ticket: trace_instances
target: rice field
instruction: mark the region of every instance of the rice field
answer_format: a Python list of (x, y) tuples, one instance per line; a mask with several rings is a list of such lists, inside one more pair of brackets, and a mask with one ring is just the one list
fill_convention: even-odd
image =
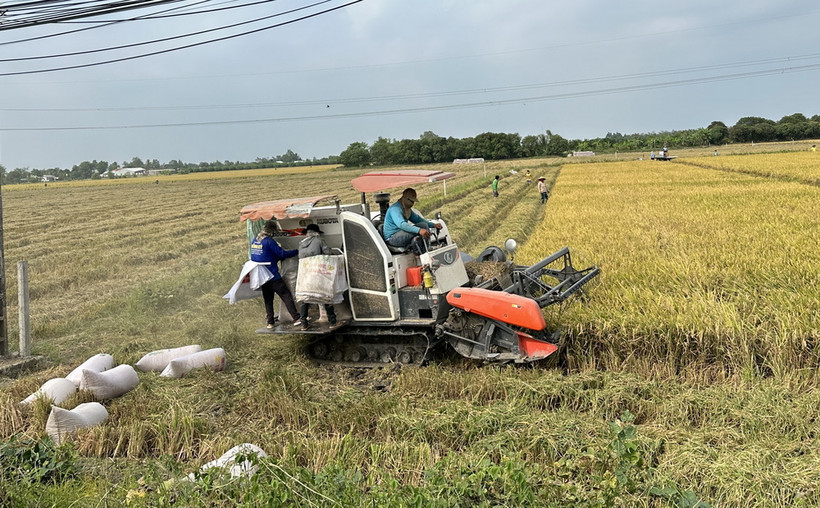
[(683, 160), (679, 162), (696, 165), (700, 167), (747, 174), (814, 185), (820, 185), (820, 153), (809, 151), (784, 154), (761, 154), (755, 156), (702, 158), (695, 161)]
[[(676, 371), (691, 361), (735, 371), (746, 369), (781, 375), (796, 369), (816, 369), (820, 364), (815, 344), (820, 336), (820, 253), (816, 247), (820, 238), (820, 191), (816, 186), (700, 168), (691, 165), (639, 161), (635, 162), (565, 166), (551, 200), (549, 217), (521, 254), (535, 260), (542, 242), (570, 245), (605, 268), (600, 283), (584, 306), (568, 308), (578, 336), (570, 348), (571, 364), (612, 368), (627, 362), (636, 362)], [(770, 159), (769, 154), (731, 158), (745, 161), (745, 167), (764, 166)]]
[[(244, 204), (299, 195), (335, 194), (347, 201), (360, 199), (348, 182), (362, 171), (331, 169), (293, 173), (183, 175), (172, 180), (136, 179), (80, 185), (10, 186), (3, 189), (7, 273), (21, 260), (29, 261), (32, 297), (33, 353), (46, 356), (45, 369), (0, 384), (0, 504), (19, 506), (200, 506), (204, 505), (359, 506), (679, 506), (811, 506), (820, 504), (816, 413), (820, 410), (818, 383), (818, 187), (798, 179), (705, 167), (725, 160), (742, 167), (777, 166), (777, 156), (682, 157), (671, 164), (639, 160), (564, 164), (538, 159), (465, 167), (439, 166), (459, 173), (447, 183), (419, 186), (419, 207), (427, 216), (441, 210), (462, 250), (473, 253), (514, 236), (522, 247), (515, 261), (529, 264), (567, 244), (578, 267), (596, 263), (603, 273), (578, 301), (547, 310), (548, 323), (567, 330), (560, 356), (546, 365), (499, 368), (444, 356), (425, 368), (343, 369), (313, 365), (303, 354), (301, 337), (254, 335), (265, 316), (260, 300), (228, 305), (221, 297), (233, 282), (247, 253), (238, 211)], [(23, 409), (16, 404), (48, 379), (65, 374), (93, 353), (108, 352), (121, 363), (133, 363), (148, 351), (194, 343), (227, 350), (228, 368), (220, 373), (200, 371), (177, 381), (142, 373), (137, 389), (105, 404), (110, 416), (104, 425), (80, 431), (69, 447), (54, 451), (43, 440), (48, 404)], [(254, 478), (228, 480), (209, 473), (192, 482), (176, 481), (241, 442), (256, 443), (269, 453)], [(542, 207), (535, 186), (524, 182), (526, 168), (553, 186), (549, 203)], [(16, 318), (16, 282), (9, 276), (9, 317)], [(488, 185), (495, 174), (502, 175), (499, 199), (493, 199)], [(69, 408), (90, 399), (81, 393), (61, 404)]]

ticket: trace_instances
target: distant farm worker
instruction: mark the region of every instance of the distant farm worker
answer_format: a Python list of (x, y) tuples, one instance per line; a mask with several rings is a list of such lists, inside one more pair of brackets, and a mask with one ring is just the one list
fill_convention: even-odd
[(499, 196), (498, 189), (499, 178), (501, 178), (497, 175), (496, 175), (491, 185), (492, 189), (493, 197), (497, 198)]
[(814, 143), (811, 148), (812, 153), (813, 152), (816, 152), (816, 146)]
[(653, 151), (651, 151), (650, 156), (651, 160), (655, 160), (655, 152)]
[(430, 229), (441, 229), (441, 225), (427, 220), (413, 209), (413, 205), (417, 202), (417, 192), (412, 188), (408, 188), (403, 191), (400, 199), (389, 207), (384, 221), (383, 234), (388, 245), (400, 248), (411, 246), (417, 255), (427, 251), (425, 240), (430, 237)]
[[(301, 241), (298, 248), (298, 255), (300, 259), (320, 255), (331, 255), (331, 250), (320, 236), (323, 233), (317, 224), (309, 224), (305, 229), (306, 238)], [(309, 330), (308, 315), (308, 302), (305, 301), (300, 303), (301, 330)], [(331, 327), (336, 326), (336, 318), (334, 306), (331, 304), (325, 304), (324, 307), (327, 313), (329, 323)]]
[(541, 204), (545, 204), (549, 196), (549, 192), (546, 185), (545, 181), (545, 177), (539, 177), (538, 179), (537, 188), (541, 196)]
[(295, 322), (300, 319), (300, 315), (296, 308), (292, 295), (281, 276), (279, 272), (278, 261), (298, 255), (298, 250), (285, 250), (272, 238), (278, 231), (278, 227), (275, 221), (269, 220), (265, 224), (262, 230), (250, 244), (251, 261), (266, 264), (273, 277), (261, 286), (266, 311), (267, 325), (268, 330), (274, 328), (276, 318), (273, 310), (274, 294), (278, 295), (293, 318)]
[(719, 154), (717, 149), (715, 149), (714, 154), (714, 156), (718, 156)]
[(528, 169), (526, 172), (525, 177), (526, 175), (526, 183), (528, 184), (532, 183), (532, 178), (530, 170)]

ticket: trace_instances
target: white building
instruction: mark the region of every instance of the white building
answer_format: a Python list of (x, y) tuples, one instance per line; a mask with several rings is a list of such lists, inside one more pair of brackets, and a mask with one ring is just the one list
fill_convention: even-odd
[(110, 176), (118, 177), (135, 176), (146, 176), (148, 171), (144, 168), (138, 167), (133, 168), (120, 168), (113, 170), (109, 172)]

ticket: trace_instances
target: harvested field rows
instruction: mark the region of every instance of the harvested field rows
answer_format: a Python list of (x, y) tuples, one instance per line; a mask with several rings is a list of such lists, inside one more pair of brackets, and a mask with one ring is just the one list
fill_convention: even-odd
[[(27, 260), (30, 268), (31, 306), (35, 336), (65, 331), (65, 324), (93, 315), (101, 306), (124, 297), (141, 286), (191, 272), (213, 263), (238, 263), (244, 254), (244, 229), (237, 220), (239, 208), (249, 203), (296, 196), (334, 194), (348, 202), (359, 202), (359, 193), (350, 187), (349, 181), (362, 171), (323, 171), (253, 177), (240, 172), (187, 175), (190, 179), (161, 177), (158, 185), (151, 178), (90, 182), (85, 187), (73, 182), (45, 187), (26, 185), (5, 188), (5, 241), (7, 266), (14, 268), (18, 260)], [(457, 176), (448, 181), (448, 196), (444, 198), (442, 184), (419, 185), (421, 209), (430, 216), (435, 210), (442, 209), (446, 220), (452, 225), (455, 237), (474, 240), (476, 248), (482, 249), (486, 235), (497, 227), (493, 209), (476, 206), (484, 201), (475, 197), (488, 192), (479, 168), (454, 168), (448, 165), (440, 169), (458, 171)], [(473, 217), (484, 224), (482, 236), (462, 234), (472, 227), (461, 224), (460, 217), (448, 213), (451, 206), (457, 209), (482, 209)], [(16, 278), (8, 277), (9, 315), (16, 316)], [(518, 192), (510, 192), (500, 202), (508, 209), (517, 202)], [(227, 290), (234, 273), (221, 274)], [(535, 216), (531, 218), (533, 224), (541, 217)]]

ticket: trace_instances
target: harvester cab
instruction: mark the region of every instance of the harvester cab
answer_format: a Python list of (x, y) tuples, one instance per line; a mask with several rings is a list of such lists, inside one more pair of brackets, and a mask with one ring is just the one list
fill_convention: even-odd
[[(388, 171), (368, 173), (352, 180), (353, 187), (361, 192), (361, 202), (343, 205), (335, 196), (326, 195), (253, 204), (242, 208), (241, 219), (246, 221), (249, 242), (257, 234), (266, 220), (274, 219), (280, 227), (276, 239), (284, 249), (296, 249), (308, 224), (316, 224), (321, 228), (325, 242), (335, 252), (344, 256), (344, 266), (347, 285), (342, 302), (334, 306), (340, 326), (330, 327), (320, 306), (311, 306), (312, 325), (308, 331), (298, 330), (284, 307), (280, 307), (279, 324), (273, 329), (261, 329), (256, 333), (309, 334), (307, 350), (316, 360), (362, 366), (395, 362), (404, 364), (423, 363), (437, 346), (447, 343), (463, 356), (487, 361), (510, 362), (529, 362), (547, 357), (557, 349), (554, 333), (548, 332), (541, 308), (564, 300), (598, 274), (596, 266), (575, 271), (566, 248), (531, 266), (519, 266), (507, 261), (502, 251), (496, 247), (485, 251), (493, 254), (484, 258), (503, 269), (497, 276), (470, 278), (465, 263), (473, 258), (460, 252), (440, 214), (433, 221), (441, 225), (422, 253), (392, 247), (385, 242), (381, 229), (391, 198), (385, 189), (442, 181), (452, 177), (454, 173), (433, 171)], [(298, 274), (298, 259), (290, 258), (280, 262), (280, 272), (294, 295)], [(371, 210), (366, 196), (371, 193), (379, 210)]]

